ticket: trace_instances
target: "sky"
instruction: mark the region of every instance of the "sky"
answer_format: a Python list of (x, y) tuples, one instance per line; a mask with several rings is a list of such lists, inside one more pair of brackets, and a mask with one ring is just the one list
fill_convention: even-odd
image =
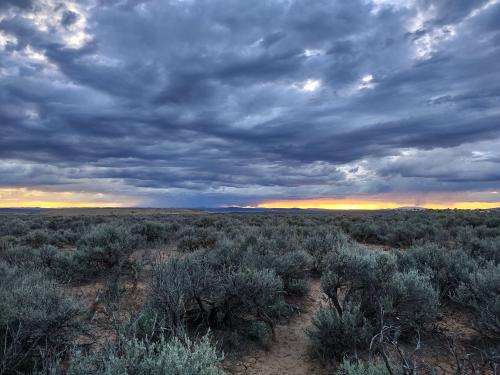
[(102, 206), (187, 207), (245, 206), (256, 207), (389, 208), (415, 205), (434, 208), (486, 208), (500, 205), (500, 1), (482, 0), (107, 0), (0, 0), (0, 207), (77, 207)]

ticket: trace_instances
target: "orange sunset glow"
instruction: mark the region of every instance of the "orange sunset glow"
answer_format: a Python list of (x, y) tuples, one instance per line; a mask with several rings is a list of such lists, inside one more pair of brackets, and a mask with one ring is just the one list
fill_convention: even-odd
[[(428, 194), (424, 197), (407, 195), (399, 195), (383, 194), (371, 196), (353, 196), (326, 198), (296, 199), (276, 200), (265, 201), (250, 207), (261, 208), (288, 208), (311, 209), (346, 210), (369, 210), (392, 209), (403, 207), (415, 207), (431, 209), (487, 209), (500, 207), (500, 201), (483, 201), (477, 200), (478, 193), (472, 193), (464, 196), (464, 193), (456, 194), (452, 193), (444, 195), (445, 194), (434, 193), (436, 194)], [(490, 195), (497, 193), (491, 192)]]
[(0, 188), (0, 208), (34, 207), (45, 208), (78, 208), (101, 207), (128, 207), (136, 205), (140, 202), (131, 198), (106, 194), (82, 192), (73, 192), (69, 191), (61, 192), (54, 192), (38, 190), (33, 190), (25, 188)]

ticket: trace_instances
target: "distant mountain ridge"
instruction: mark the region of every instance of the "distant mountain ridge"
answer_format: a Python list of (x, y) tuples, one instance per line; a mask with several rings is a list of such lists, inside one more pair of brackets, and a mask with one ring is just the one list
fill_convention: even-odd
[[(51, 213), (56, 214), (65, 212), (69, 210), (75, 215), (85, 212), (92, 211), (103, 214), (107, 211), (113, 211), (108, 213), (110, 214), (123, 212), (125, 214), (129, 211), (135, 214), (140, 214), (141, 212), (154, 211), (157, 213), (164, 211), (186, 212), (228, 213), (274, 213), (291, 214), (295, 213), (310, 214), (319, 213), (348, 212), (371, 212), (412, 211), (422, 211), (433, 210), (424, 207), (412, 206), (406, 206), (395, 208), (372, 210), (365, 210), (361, 209), (351, 210), (332, 209), (310, 208), (254, 208), (246, 207), (230, 206), (228, 207), (210, 207), (188, 208), (155, 208), (139, 207), (117, 208), (102, 208), (97, 207), (93, 208), (62, 208), (58, 209), (50, 208), (31, 207), (11, 208), (0, 208), (0, 214), (22, 214)], [(499, 211), (500, 207), (485, 209), (477, 209), (481, 211)], [(446, 210), (453, 210), (451, 209), (443, 209)]]
[(328, 212), (332, 210), (324, 209), (312, 209), (290, 208), (256, 208), (242, 207), (233, 206), (229, 207), (209, 208), (200, 208), (204, 211), (211, 212), (218, 212), (222, 213), (226, 212), (231, 213), (231, 212), (236, 213), (257, 213), (259, 212), (264, 213), (269, 212), (292, 213), (319, 212)]
[(0, 206), (0, 214), (5, 214), (24, 213), (34, 213), (46, 210), (48, 210), (49, 209), (35, 207), (19, 208), (1, 208)]

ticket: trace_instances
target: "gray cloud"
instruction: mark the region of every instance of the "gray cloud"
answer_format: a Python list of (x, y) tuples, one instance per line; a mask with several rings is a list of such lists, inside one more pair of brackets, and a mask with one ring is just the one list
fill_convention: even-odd
[[(190, 205), (243, 204), (271, 197), (321, 196), (389, 191), (423, 191), (491, 188), (499, 185), (498, 156), (479, 162), (474, 155), (491, 150), (488, 143), (500, 139), (500, 87), (497, 80), (500, 57), (500, 3), (487, 6), (487, 2), (417, 0), (402, 6), (356, 1), (259, 1), (255, 2), (205, 1), (60, 1), (0, 2), (0, 156), (1, 186), (112, 192), (136, 196), (153, 205)], [(451, 154), (464, 158), (460, 166), (448, 167)], [(440, 168), (427, 167), (438, 160)]]
[(32, 7), (33, 5), (33, 1), (31, 0), (2, 0), (2, 2), (0, 2), (0, 10), (4, 9), (13, 8), (28, 9)]

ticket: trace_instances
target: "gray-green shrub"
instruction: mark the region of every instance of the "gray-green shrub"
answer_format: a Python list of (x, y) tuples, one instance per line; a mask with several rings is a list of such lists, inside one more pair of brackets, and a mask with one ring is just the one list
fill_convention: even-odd
[(238, 268), (237, 264), (230, 267), (220, 269), (203, 257), (203, 253), (196, 253), (181, 259), (173, 259), (157, 267), (154, 274), (149, 305), (158, 313), (167, 326), (167, 330), (175, 334), (183, 330), (186, 324), (192, 321), (204, 322), (209, 327), (227, 326), (233, 329), (245, 321), (256, 320), (264, 322), (273, 330), (273, 321), (271, 317), (274, 305), (282, 298), (283, 288), (283, 283), (273, 270), (267, 269)]
[(446, 249), (435, 244), (426, 243), (414, 246), (407, 250), (399, 254), (399, 259), (400, 267), (405, 270), (415, 269), (424, 274), (428, 274), (433, 285), (438, 291), (441, 299), (448, 299), (451, 293), (453, 293), (460, 283), (467, 279), (469, 273), (474, 272), (478, 266), (475, 260), (469, 256), (466, 252), (458, 250), (452, 250)]
[(51, 239), (51, 235), (50, 234), (47, 230), (41, 229), (36, 229), (27, 233), (25, 237), (25, 241), (27, 245), (34, 247), (39, 247), (41, 246), (49, 243)]
[(208, 248), (212, 247), (216, 242), (218, 238), (218, 232), (211, 228), (201, 228), (188, 226), (178, 231), (177, 235), (178, 241), (177, 247), (180, 251), (187, 252), (191, 252), (199, 249)]
[[(321, 280), (322, 291), (328, 296), (332, 305), (336, 308), (340, 316), (344, 307), (354, 301), (361, 306), (366, 316), (376, 314), (387, 283), (391, 280), (396, 268), (395, 258), (391, 255), (369, 252), (362, 248), (352, 246), (328, 254), (325, 258), (324, 263), (324, 271)], [(341, 290), (344, 296), (340, 301), (340, 294)]]
[(4, 373), (20, 371), (30, 371), (39, 365), (41, 358), (54, 352), (66, 351), (74, 339), (82, 332), (82, 323), (81, 319), (84, 311), (80, 305), (72, 299), (65, 296), (60, 287), (53, 281), (44, 276), (41, 272), (34, 270), (27, 270), (0, 262), (0, 343), (0, 373)]
[(220, 375), (225, 373), (217, 367), (218, 362), (222, 360), (222, 356), (218, 355), (215, 349), (210, 343), (206, 335), (200, 342), (193, 341), (187, 337), (180, 339), (176, 337), (168, 339), (161, 338), (156, 342), (134, 338), (121, 338), (119, 347), (111, 346), (100, 352), (86, 355), (78, 352), (74, 353), (68, 369), (68, 375), (90, 375), (94, 374), (111, 375)]
[(304, 295), (307, 291), (307, 284), (305, 283), (305, 279), (311, 268), (312, 258), (309, 254), (304, 251), (298, 250), (300, 251), (292, 251), (282, 255), (274, 256), (270, 266), (282, 280), (284, 285), (284, 289), (291, 295)]
[(385, 364), (380, 360), (370, 360), (366, 362), (356, 361), (352, 362), (346, 359), (344, 359), (337, 369), (337, 374), (342, 375), (390, 375), (390, 374)]
[(389, 322), (404, 334), (423, 328), (425, 324), (432, 322), (436, 316), (439, 303), (437, 291), (433, 287), (428, 276), (420, 273), (413, 269), (406, 271), (398, 271), (396, 259), (393, 255), (371, 252), (359, 247), (351, 247), (351, 249), (343, 249), (330, 253), (324, 260), (324, 270), (321, 280), (322, 291), (327, 295), (331, 307), (335, 309), (339, 318), (343, 317), (345, 307), (354, 304), (358, 306), (363, 315), (373, 326), (379, 327), (383, 319), (385, 324)]
[(187, 310), (192, 311), (206, 321), (210, 315), (212, 310), (219, 302), (221, 298), (221, 286), (216, 275), (197, 258), (189, 257), (174, 259), (159, 265), (155, 268), (152, 283), (149, 304), (159, 315), (171, 334), (177, 334), (185, 328)]
[(336, 310), (330, 307), (319, 308), (312, 321), (312, 327), (308, 332), (313, 347), (316, 353), (324, 360), (341, 359), (344, 355), (356, 352), (358, 350), (367, 348), (374, 331), (368, 320), (363, 315), (359, 306), (353, 305), (346, 305), (341, 317)]
[(244, 269), (231, 274), (225, 284), (224, 300), (220, 310), (224, 312), (224, 320), (231, 324), (233, 318), (241, 318), (248, 314), (267, 323), (273, 330), (272, 321), (269, 317), (271, 307), (280, 297), (283, 292), (283, 283), (273, 270), (265, 269), (261, 270), (251, 269)]
[(385, 296), (386, 308), (386, 316), (393, 324), (398, 326), (403, 332), (412, 332), (420, 330), (426, 324), (434, 321), (437, 315), (439, 303), (438, 293), (433, 287), (428, 276), (420, 273), (414, 269), (407, 272), (398, 272), (393, 275), (392, 279), (387, 287), (387, 295)]
[(326, 256), (333, 251), (337, 251), (347, 247), (349, 247), (349, 239), (341, 230), (336, 227), (332, 227), (323, 227), (313, 232), (305, 239), (304, 248), (312, 257), (314, 270), (321, 271), (323, 266), (323, 261)]
[(470, 274), (467, 281), (461, 283), (452, 297), (457, 302), (471, 309), (474, 315), (474, 325), (477, 330), (485, 336), (496, 340), (500, 339), (500, 265), (495, 266), (491, 265)]
[(74, 276), (77, 278), (87, 278), (99, 275), (106, 271), (113, 269), (125, 267), (130, 265), (128, 257), (131, 252), (137, 244), (138, 239), (132, 235), (129, 229), (119, 224), (104, 224), (95, 227), (91, 230), (83, 235), (78, 242), (77, 249), (72, 258)]

